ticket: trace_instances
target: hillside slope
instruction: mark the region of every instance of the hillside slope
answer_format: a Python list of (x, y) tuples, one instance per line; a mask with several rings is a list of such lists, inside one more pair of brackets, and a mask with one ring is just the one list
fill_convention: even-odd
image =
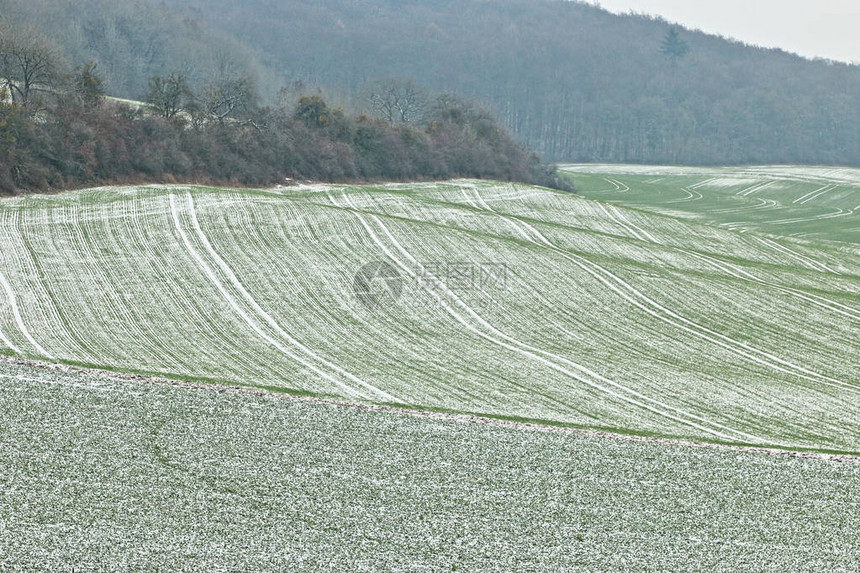
[(334, 91), (358, 110), (366, 105), (360, 95), (363, 82), (374, 78), (409, 77), (435, 91), (454, 91), (489, 105), (520, 141), (549, 160), (687, 164), (730, 164), (795, 163), (860, 165), (860, 110), (855, 101), (860, 89), (860, 68), (848, 64), (807, 60), (782, 51), (760, 49), (696, 31), (682, 30), (680, 36), (690, 53), (677, 60), (665, 56), (660, 49), (671, 24), (655, 18), (611, 14), (593, 5), (557, 0), (407, 0), (283, 0), (162, 0), (121, 1), (1, 0), (0, 13), (13, 20), (33, 22), (57, 41), (74, 65), (93, 59), (107, 76), (111, 95), (142, 98), (150, 75), (182, 70), (199, 87), (220, 76), (253, 75), (270, 103), (276, 102), (279, 88), (300, 82)]
[[(254, 191), (175, 187), (107, 188), (0, 202), (0, 236), (6, 247), (0, 255), (0, 345), (10, 354), (124, 370), (341, 397), (345, 399), (527, 419), (621, 432), (724, 442), (845, 451), (860, 451), (858, 341), (860, 266), (856, 242), (794, 239), (728, 229), (682, 214), (654, 213), (533, 187), (460, 180), (452, 183), (369, 187), (321, 186)], [(816, 188), (812, 183), (791, 193), (796, 198)], [(857, 200), (857, 187), (843, 187)]]

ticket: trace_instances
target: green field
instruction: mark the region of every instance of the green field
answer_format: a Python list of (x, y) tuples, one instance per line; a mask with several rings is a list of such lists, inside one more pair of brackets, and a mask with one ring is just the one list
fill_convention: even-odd
[(181, 186), (110, 188), (0, 200), (0, 355), (0, 516), (0, 570), (116, 571), (377, 570), (420, 571), (857, 571), (860, 495), (860, 240), (857, 235), (860, 171), (775, 168), (706, 170), (618, 166), (566, 166), (581, 196), (525, 186), (476, 181), (368, 186), (309, 186), (245, 191)]
[[(796, 239), (823, 239), (854, 245), (854, 256), (860, 251), (860, 169), (821, 167), (771, 166), (736, 168), (706, 168), (597, 165), (569, 165), (562, 168), (572, 175), (581, 193), (585, 196), (673, 217), (689, 218), (745, 233), (751, 231), (780, 238), (790, 247), (797, 244), (802, 252), (807, 243)], [(820, 268), (801, 258), (800, 262), (813, 269)], [(827, 248), (825, 243), (817, 243), (816, 248)]]
[(304, 402), (272, 395), (252, 396), (16, 366), (0, 361), (0, 417), (0, 571), (613, 571), (856, 571), (860, 565), (858, 494), (860, 465), (595, 437)]
[[(714, 175), (636, 175), (595, 167), (598, 173), (573, 175), (585, 198), (539, 188), (471, 181), (367, 187), (321, 186), (252, 191), (173, 187), (104, 188), (56, 195), (13, 199), (0, 203), (0, 346), (6, 354), (127, 371), (450, 412), (464, 412), (633, 434), (839, 452), (860, 452), (858, 329), (860, 318), (860, 247), (850, 239), (856, 217), (778, 226), (787, 234), (777, 236), (713, 211), (742, 203), (722, 180), (715, 190), (694, 184)], [(384, 261), (400, 289), (396, 301), (385, 280), (372, 281), (372, 296), (390, 295), (376, 308), (367, 308), (355, 294), (355, 273), (372, 261)], [(828, 209), (860, 203), (860, 192), (843, 186), (815, 200), (836, 200)], [(681, 184), (706, 198), (665, 207), (665, 202), (682, 198)], [(821, 185), (795, 183), (785, 205)], [(801, 218), (811, 206), (781, 208), (778, 218)]]

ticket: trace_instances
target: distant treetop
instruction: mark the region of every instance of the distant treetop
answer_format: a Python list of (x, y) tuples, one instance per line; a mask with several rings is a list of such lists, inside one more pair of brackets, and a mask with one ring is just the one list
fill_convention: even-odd
[(676, 62), (684, 57), (688, 54), (690, 49), (686, 42), (681, 39), (679, 31), (676, 27), (671, 27), (667, 33), (661, 45), (661, 52), (666, 56)]

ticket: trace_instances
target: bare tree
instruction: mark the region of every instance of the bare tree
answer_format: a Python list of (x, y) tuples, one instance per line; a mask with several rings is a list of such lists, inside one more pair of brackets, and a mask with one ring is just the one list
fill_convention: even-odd
[(427, 91), (411, 79), (404, 80), (387, 78), (369, 81), (363, 88), (364, 96), (372, 111), (382, 119), (392, 124), (411, 124), (421, 122), (428, 106), (428, 98)]
[(163, 117), (169, 119), (186, 110), (193, 101), (193, 96), (183, 73), (174, 72), (165, 77), (155, 76), (150, 79), (148, 92), (146, 101), (158, 110), (159, 114)]
[(51, 89), (59, 76), (60, 58), (58, 49), (48, 40), (33, 28), (13, 28), (5, 26), (0, 29), (0, 83), (7, 91), (13, 103), (26, 107), (32, 107), (36, 100), (36, 92), (47, 91)]
[(235, 77), (226, 79), (204, 89), (199, 102), (202, 112), (208, 117), (222, 122), (229, 117), (234, 117), (253, 108), (257, 100), (257, 93), (255, 83), (251, 77)]

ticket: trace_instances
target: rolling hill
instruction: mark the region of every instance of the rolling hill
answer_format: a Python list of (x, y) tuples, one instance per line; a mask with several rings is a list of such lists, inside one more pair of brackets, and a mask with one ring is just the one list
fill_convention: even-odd
[(471, 180), (367, 186), (317, 185), (251, 190), (180, 186), (108, 187), (0, 200), (0, 530), (0, 569), (7, 570), (496, 570), (737, 570), (854, 571), (860, 561), (855, 510), (860, 474), (860, 346), (860, 243), (857, 236), (860, 170), (784, 167), (720, 169), (565, 165), (582, 196), (531, 186)]
[(860, 268), (855, 215), (821, 220), (819, 214), (851, 210), (859, 203), (855, 171), (774, 170), (732, 172), (570, 167), (584, 195), (601, 195), (601, 201), (535, 187), (466, 180), (433, 184), (395, 184), (372, 187), (318, 185), (255, 191), (171, 186), (104, 188), (0, 202), (0, 346), (12, 356), (409, 408), (465, 413), (630, 434), (796, 449), (853, 452), (860, 451), (858, 355)]

